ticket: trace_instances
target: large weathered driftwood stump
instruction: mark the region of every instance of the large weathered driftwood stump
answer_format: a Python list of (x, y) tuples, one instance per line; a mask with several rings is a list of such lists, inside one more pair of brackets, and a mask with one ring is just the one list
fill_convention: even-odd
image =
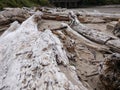
[[(36, 14), (32, 16), (21, 24), (21, 26), (19, 23), (15, 22), (0, 38), (0, 90), (87, 90), (78, 79), (75, 71), (75, 67), (71, 66), (68, 59), (66, 55), (66, 53), (61, 42), (50, 30), (46, 30), (43, 32), (38, 31), (38, 23), (41, 19), (41, 13), (36, 13)], [(66, 69), (67, 74), (69, 73), (70, 78), (69, 76), (68, 78), (64, 72), (63, 72), (59, 66), (60, 65)]]

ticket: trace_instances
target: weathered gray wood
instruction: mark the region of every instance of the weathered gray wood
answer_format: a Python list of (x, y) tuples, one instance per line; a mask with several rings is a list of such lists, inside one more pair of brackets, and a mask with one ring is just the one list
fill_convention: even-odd
[(71, 28), (76, 31), (83, 36), (92, 41), (100, 44), (108, 46), (108, 47), (117, 52), (120, 52), (120, 39), (119, 39), (116, 37), (110, 36), (109, 34), (98, 31), (99, 30), (90, 29), (82, 24), (81, 24), (77, 18), (76, 16), (74, 19), (75, 20), (71, 22), (74, 22), (72, 26), (71, 24)]
[(111, 52), (110, 49), (111, 48), (106, 47), (108, 46), (98, 44), (93, 42), (88, 39), (87, 39), (83, 36), (75, 31), (68, 25), (64, 23), (62, 23), (62, 26), (66, 27), (65, 26), (68, 28), (64, 30), (66, 34), (76, 40), (77, 40), (87, 46), (101, 52)]
[(110, 55), (105, 59), (105, 61), (102, 65), (100, 76), (100, 79), (102, 83), (106, 88), (106, 90), (114, 90), (118, 89), (119, 90), (120, 89), (119, 85), (120, 87), (120, 74), (119, 76), (120, 72), (120, 69), (119, 71), (120, 67), (119, 68), (120, 64), (120, 54), (116, 53), (114, 53)]
[(69, 21), (69, 19), (67, 15), (62, 15), (56, 14), (58, 15), (54, 14), (56, 15), (52, 14), (44, 14), (42, 17), (43, 19), (50, 20), (63, 21)]
[(88, 16), (95, 17), (99, 17), (100, 19), (100, 17), (107, 21), (118, 21), (120, 17), (120, 14), (114, 14), (106, 13), (96, 12), (92, 12), (85, 11), (81, 12), (77, 12), (77, 15)]
[[(80, 23), (78, 19), (77, 18), (76, 16), (75, 18), (71, 19), (71, 22), (75, 22), (71, 25), (71, 28), (79, 33), (88, 39), (90, 39), (90, 40), (101, 44), (105, 44), (105, 42), (111, 38), (112, 38), (112, 37), (102, 32), (92, 29), (90, 29), (84, 25)], [(74, 16), (69, 16), (72, 17)], [(74, 15), (75, 15), (75, 14), (74, 13)]]

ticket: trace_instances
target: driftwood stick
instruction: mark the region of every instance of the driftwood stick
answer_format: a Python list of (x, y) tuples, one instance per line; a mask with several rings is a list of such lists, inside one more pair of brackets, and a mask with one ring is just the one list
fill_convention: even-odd
[(54, 31), (67, 29), (69, 27), (65, 26), (62, 26), (62, 27), (51, 29), (50, 30)]
[(92, 73), (94, 74), (86, 75), (86, 77), (90, 77), (95, 76), (100, 74), (98, 73)]
[(98, 61), (94, 60), (89, 62), (96, 63), (100, 63), (104, 61)]

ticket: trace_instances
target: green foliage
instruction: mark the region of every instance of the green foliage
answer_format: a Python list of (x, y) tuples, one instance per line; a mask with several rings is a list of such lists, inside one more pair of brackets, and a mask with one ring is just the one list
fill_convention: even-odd
[[(49, 2), (49, 0), (0, 0), (0, 9), (2, 9), (4, 7), (21, 7), (25, 6), (26, 7), (39, 6), (39, 5), (42, 6), (46, 6), (50, 5)], [(80, 0), (80, 4), (84, 6), (85, 4), (85, 6), (90, 5), (98, 5), (113, 4), (120, 4), (120, 0)]]
[(41, 5), (44, 5), (42, 6), (47, 5), (49, 4), (48, 0), (39, 0)]
[(38, 6), (39, 5), (44, 6), (48, 6), (49, 5), (49, 1), (47, 0), (0, 0), (0, 9), (2, 9), (4, 7), (23, 7), (23, 6), (27, 7)]

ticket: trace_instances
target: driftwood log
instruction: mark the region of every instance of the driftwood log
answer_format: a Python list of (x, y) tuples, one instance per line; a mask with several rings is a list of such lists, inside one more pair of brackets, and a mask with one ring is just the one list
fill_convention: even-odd
[(102, 13), (97, 11), (93, 12), (84, 11), (82, 12), (77, 12), (77, 15), (80, 16), (85, 16), (92, 17), (96, 17), (100, 18), (100, 17), (104, 19), (102, 20), (109, 21), (118, 21), (120, 17), (120, 14), (114, 14), (106, 13)]
[(42, 17), (43, 19), (50, 20), (63, 21), (69, 21), (70, 20), (67, 15), (63, 15), (53, 14), (44, 14)]
[(68, 28), (64, 30), (66, 34), (70, 36), (72, 38), (76, 40), (80, 40), (78, 41), (89, 47), (101, 52), (111, 52), (109, 47), (105, 46), (106, 45), (101, 45), (93, 42), (88, 39), (87, 39), (83, 36), (75, 31), (68, 25), (66, 23), (62, 23), (63, 28), (64, 27), (66, 27)]
[(111, 55), (106, 58), (104, 63), (102, 67), (104, 67), (101, 69), (100, 78), (101, 82), (102, 82), (106, 89), (107, 90), (119, 90), (120, 88), (120, 54), (116, 53), (115, 53)]
[[(91, 29), (90, 29), (84, 25), (80, 23), (78, 19), (77, 18), (76, 16), (75, 18), (71, 19), (73, 21), (71, 22), (75, 22), (71, 25), (71, 28), (83, 36), (90, 40), (99, 44), (105, 45), (109, 47), (112, 51), (119, 52), (120, 52), (120, 39), (116, 38), (118, 37), (113, 37), (106, 33), (101, 32), (97, 30)], [(72, 15), (71, 17), (73, 17)]]
[[(80, 80), (78, 78), (75, 71), (75, 67), (70, 65), (64, 49), (62, 44), (58, 38), (49, 30), (46, 30), (43, 32), (38, 31), (37, 24), (39, 23), (37, 22), (41, 20), (41, 13), (36, 13), (36, 14), (32, 16), (21, 24), (21, 25), (16, 22), (12, 24), (11, 28), (8, 29), (2, 37), (0, 37), (0, 90), (89, 90), (85, 87), (84, 87)], [(66, 75), (59, 66), (60, 64), (62, 68), (66, 70)], [(67, 77), (68, 72), (70, 77)], [(16, 28), (15, 25), (19, 25)], [(13, 28), (15, 29), (10, 29)]]

